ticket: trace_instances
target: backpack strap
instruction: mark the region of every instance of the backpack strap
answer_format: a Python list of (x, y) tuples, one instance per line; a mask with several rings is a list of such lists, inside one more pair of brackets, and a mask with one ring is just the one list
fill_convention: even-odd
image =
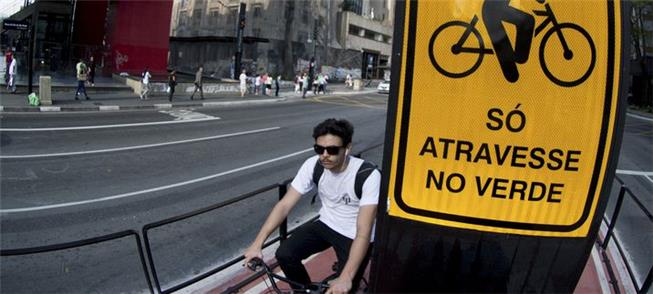
[[(363, 186), (365, 182), (372, 172), (378, 167), (374, 164), (365, 160), (358, 170), (355, 179), (354, 187), (355, 193), (355, 197), (360, 200), (362, 193)], [(320, 179), (324, 171), (324, 167), (320, 164), (318, 159), (314, 167), (313, 174), (313, 182), (317, 188)], [(317, 190), (311, 201), (312, 206), (315, 202), (316, 198), (318, 194)]]
[(364, 161), (362, 165), (360, 167), (356, 175), (355, 180), (355, 195), (359, 201), (362, 196), (362, 189), (365, 182), (372, 172), (376, 169), (376, 165), (370, 162), (366, 161)]
[(311, 201), (312, 206), (315, 202), (316, 198), (318, 194), (317, 189), (319, 181), (324, 171), (324, 168), (321, 163), (317, 159), (313, 172), (313, 183), (315, 184), (316, 188), (316, 192), (313, 197)]

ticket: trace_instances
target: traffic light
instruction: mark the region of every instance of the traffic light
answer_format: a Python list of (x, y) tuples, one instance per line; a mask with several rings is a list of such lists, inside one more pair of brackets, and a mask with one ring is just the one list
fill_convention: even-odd
[(239, 23), (239, 27), (240, 29), (244, 29), (246, 24), (246, 20), (247, 19), (243, 18), (241, 19), (240, 19)]

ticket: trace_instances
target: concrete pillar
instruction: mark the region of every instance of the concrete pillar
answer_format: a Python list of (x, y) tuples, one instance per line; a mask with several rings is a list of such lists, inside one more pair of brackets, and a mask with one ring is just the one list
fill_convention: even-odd
[(360, 79), (354, 79), (353, 84), (353, 90), (357, 91), (361, 90), (362, 86), (362, 80)]
[(41, 105), (43, 105), (47, 106), (52, 105), (51, 84), (51, 77), (49, 76), (40, 76), (39, 79), (39, 97)]

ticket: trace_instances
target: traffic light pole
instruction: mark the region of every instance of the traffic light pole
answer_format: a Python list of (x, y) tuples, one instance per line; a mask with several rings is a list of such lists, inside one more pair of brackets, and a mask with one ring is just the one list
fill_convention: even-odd
[(237, 45), (235, 57), (234, 72), (234, 78), (238, 77), (241, 73), (242, 49), (242, 41), (244, 29), (246, 22), (246, 3), (240, 3), (239, 14), (239, 18), (237, 26), (237, 36), (236, 41)]

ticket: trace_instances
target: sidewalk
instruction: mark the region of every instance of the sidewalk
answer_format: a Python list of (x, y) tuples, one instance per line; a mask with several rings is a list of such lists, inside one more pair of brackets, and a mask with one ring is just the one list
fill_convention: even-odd
[[(113, 82), (99, 82), (93, 87), (87, 86), (87, 92), (91, 100), (85, 100), (83, 96), (79, 97), (80, 100), (74, 100), (76, 85), (68, 84), (54, 84), (52, 92), (53, 106), (29, 106), (27, 99), (28, 94), (26, 85), (19, 85), (16, 94), (9, 93), (4, 86), (0, 90), (0, 112), (40, 112), (63, 111), (105, 111), (159, 109), (182, 107), (211, 107), (276, 103), (302, 99), (301, 93), (296, 93), (288, 89), (281, 89), (278, 97), (248, 94), (240, 98), (240, 93), (232, 92), (223, 92), (215, 94), (204, 93), (204, 100), (200, 100), (199, 93), (195, 94), (194, 100), (190, 100), (191, 92), (181, 92), (179, 88), (173, 98), (172, 102), (168, 101), (167, 94), (157, 93), (145, 100), (141, 100), (131, 89), (125, 85)], [(375, 87), (370, 87), (357, 91), (346, 87), (342, 84), (329, 84), (327, 94), (321, 94), (316, 96), (342, 95), (356, 95), (373, 93), (377, 92)], [(313, 93), (308, 92), (306, 98), (316, 97)], [(36, 85), (33, 90), (38, 91)]]
[[(220, 279), (218, 277), (214, 282), (204, 281), (204, 285), (195, 285), (179, 291), (178, 293), (208, 293), (212, 294), (236, 292), (241, 293), (263, 294), (270, 293), (270, 284), (266, 277), (262, 277), (257, 279), (246, 285), (242, 288), (235, 291), (232, 287), (252, 275), (253, 273), (247, 269), (240, 267), (228, 277)], [(599, 250), (595, 245), (573, 293), (583, 294), (596, 293), (615, 293), (609, 284), (607, 276), (605, 272), (605, 264), (602, 263), (599, 254)], [(311, 277), (318, 281), (326, 277), (332, 273), (331, 266), (336, 259), (335, 255), (331, 249), (315, 255), (304, 262)], [(284, 290), (289, 288), (287, 284), (280, 282), (279, 287)], [(369, 266), (364, 277), (369, 281)], [(266, 260), (268, 264), (274, 263), (274, 259)], [(274, 271), (283, 274), (277, 266)], [(365, 293), (361, 288), (357, 293)]]

